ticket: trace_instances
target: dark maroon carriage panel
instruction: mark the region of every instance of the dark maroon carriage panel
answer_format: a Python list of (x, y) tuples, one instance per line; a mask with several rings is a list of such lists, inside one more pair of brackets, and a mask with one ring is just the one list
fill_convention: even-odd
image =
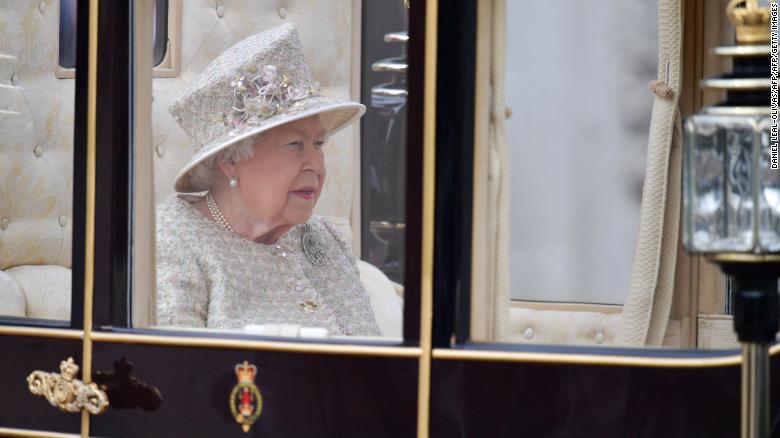
[[(650, 437), (739, 437), (740, 407), (740, 371), (738, 366), (699, 369), (547, 364), (435, 360), (432, 365), (432, 392), (431, 427), (432, 437)], [(774, 419), (778, 419), (779, 379), (773, 379), (772, 386)], [(776, 357), (773, 361), (773, 377), (780, 374), (780, 362)]]
[[(146, 412), (139, 408), (118, 410), (111, 407), (105, 414), (92, 419), (91, 433), (100, 436), (125, 437), (277, 437), (412, 437), (416, 434), (418, 360), (414, 358), (316, 355), (295, 353), (168, 347), (95, 343), (94, 348), (94, 371), (112, 371), (114, 361), (125, 357), (133, 365), (132, 376), (157, 388), (162, 395), (163, 401), (155, 412)], [(247, 434), (231, 416), (229, 402), (231, 391), (237, 381), (234, 367), (245, 360), (258, 367), (256, 382), (263, 400), (261, 416)]]
[(59, 366), (61, 361), (73, 356), (75, 363), (81, 366), (82, 344), (81, 340), (49, 339), (19, 336), (1, 336), (0, 341), (0, 387), (2, 391), (0, 398), (0, 427), (16, 428), (73, 433), (79, 433), (81, 418), (79, 413), (65, 413), (50, 405), (44, 397), (33, 395), (29, 391), (26, 379), (29, 374), (36, 370), (59, 373)]

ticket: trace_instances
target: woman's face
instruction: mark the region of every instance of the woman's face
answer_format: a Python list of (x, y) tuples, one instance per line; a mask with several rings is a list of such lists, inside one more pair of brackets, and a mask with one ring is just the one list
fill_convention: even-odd
[(316, 115), (272, 129), (258, 136), (254, 143), (254, 158), (236, 164), (235, 173), (239, 180), (237, 188), (250, 213), (258, 219), (268, 223), (285, 224), (300, 224), (308, 221), (323, 189), (326, 173), (323, 148), (326, 133), (320, 122), (320, 117)]

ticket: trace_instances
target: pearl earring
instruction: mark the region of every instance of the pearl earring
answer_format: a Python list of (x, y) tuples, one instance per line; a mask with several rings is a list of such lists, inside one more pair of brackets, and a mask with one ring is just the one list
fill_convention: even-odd
[(232, 187), (236, 187), (238, 183), (238, 179), (234, 177), (230, 179), (229, 184)]

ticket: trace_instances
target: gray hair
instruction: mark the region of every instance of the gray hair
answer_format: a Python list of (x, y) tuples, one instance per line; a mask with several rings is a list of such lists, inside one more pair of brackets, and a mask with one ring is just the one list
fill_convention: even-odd
[(232, 162), (236, 163), (254, 158), (254, 145), (257, 137), (253, 136), (242, 140), (235, 144), (227, 147), (221, 151), (205, 160), (188, 172), (188, 176), (193, 187), (201, 187), (205, 189), (211, 188), (216, 175), (215, 170), (219, 168), (215, 164)]

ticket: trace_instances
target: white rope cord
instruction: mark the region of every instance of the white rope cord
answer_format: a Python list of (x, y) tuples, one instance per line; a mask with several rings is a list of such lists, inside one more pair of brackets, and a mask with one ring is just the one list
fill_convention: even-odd
[(659, 49), (659, 80), (651, 83), (651, 90), (657, 95), (654, 102), (648, 141), (647, 164), (642, 197), (639, 231), (634, 256), (630, 285), (616, 342), (620, 345), (642, 346), (647, 345), (661, 346), (666, 330), (671, 308), (677, 250), (678, 226), (680, 210), (681, 158), (681, 123), (677, 106), (681, 82), (682, 28), (682, 0), (658, 0)]

